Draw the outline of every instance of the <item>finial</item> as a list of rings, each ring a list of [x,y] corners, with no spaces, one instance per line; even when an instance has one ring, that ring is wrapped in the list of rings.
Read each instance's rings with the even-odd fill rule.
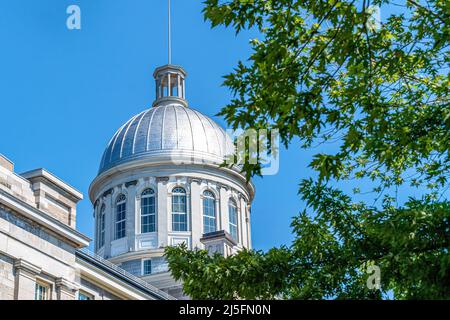
[[[154,73],[154,77],[156,81],[156,99],[153,104],[154,107],[169,103],[178,103],[188,108],[188,104],[185,98],[186,97],[185,88],[185,79],[187,75],[185,70],[180,66],[172,65],[171,28],[171,0],[168,0],[168,64],[164,66],[157,68]]]
[[[171,2],[172,1],[168,0],[168,63],[170,66],[171,62],[172,49],[171,46]]]

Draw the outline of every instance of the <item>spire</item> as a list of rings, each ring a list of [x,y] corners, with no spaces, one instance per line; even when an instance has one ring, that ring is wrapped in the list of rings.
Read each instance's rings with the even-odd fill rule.
[[[154,107],[171,103],[177,103],[187,107],[188,104],[185,98],[185,79],[187,75],[186,71],[181,66],[173,65],[171,63],[172,48],[171,45],[171,1],[168,0],[168,64],[164,66],[157,68],[154,73],[154,77],[156,82],[156,99],[153,104]]]
[[[172,49],[171,46],[171,2],[172,1],[168,0],[168,63],[170,66],[171,62]]]

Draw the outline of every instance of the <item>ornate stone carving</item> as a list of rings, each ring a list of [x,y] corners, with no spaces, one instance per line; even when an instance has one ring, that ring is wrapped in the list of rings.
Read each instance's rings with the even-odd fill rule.
[[[229,189],[231,188],[221,183],[217,183],[217,187],[220,188],[222,188],[226,190],[227,191],[231,190]]]
[[[103,193],[102,197],[106,198],[107,196],[112,194],[113,193],[113,189],[111,188],[109,189]]]
[[[169,177],[157,177],[156,180],[157,183],[161,182],[164,183],[168,183],[169,181]]]
[[[199,185],[201,185],[202,181],[202,179],[194,178],[189,178],[188,182],[191,183],[195,182],[196,183]]]
[[[126,183],[125,182],[125,187],[127,188],[131,186],[135,186],[139,183],[138,182],[137,180],[132,180],[134,181],[130,181]]]
[[[57,288],[68,292],[74,292],[78,290],[79,289],[79,285],[63,278],[58,278],[55,283]]]

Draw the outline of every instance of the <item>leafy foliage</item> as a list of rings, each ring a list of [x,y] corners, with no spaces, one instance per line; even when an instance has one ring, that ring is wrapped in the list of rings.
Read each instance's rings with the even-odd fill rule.
[[[389,292],[393,292],[397,299],[450,299],[450,257],[448,253],[450,245],[450,202],[436,203],[412,200],[401,209],[387,208],[380,210],[368,207],[361,203],[352,203],[350,197],[330,187],[319,189],[312,181],[305,181],[303,186],[305,193],[304,198],[312,204],[319,214],[312,219],[305,211],[294,219],[292,226],[297,237],[289,248],[274,248],[266,253],[245,250],[228,258],[218,255],[211,256],[205,250],[191,251],[184,247],[166,247],[166,256],[173,275],[178,280],[183,280],[185,293],[195,299],[274,299],[278,298],[297,299],[379,299],[388,297]],[[381,290],[372,290],[367,287],[367,268],[376,264],[381,270]]]
[[[220,113],[234,128],[279,129],[281,140],[287,145],[295,137],[300,138],[306,148],[314,144],[337,140],[341,142],[339,154],[333,155],[320,155],[312,165],[326,178],[347,178],[368,176],[372,179],[381,178],[387,185],[403,183],[406,179],[413,183],[430,183],[434,186],[444,186],[448,180],[449,162],[450,120],[449,92],[450,82],[448,71],[449,64],[450,12],[447,1],[428,1],[426,8],[413,1],[405,1],[401,13],[388,15],[378,28],[371,28],[372,6],[380,5],[383,13],[392,10],[392,1],[344,1],[334,0],[320,1],[268,0],[230,1],[206,0],[204,14],[213,25],[232,25],[238,33],[245,28],[256,27],[265,38],[252,40],[253,53],[247,63],[239,62],[235,72],[226,76],[225,84],[236,96]],[[409,168],[415,168],[416,176],[407,178],[400,176]],[[245,172],[259,173],[258,165],[247,164]],[[344,165],[346,170],[327,170]]]
[[[330,154],[317,153],[309,166],[318,173],[318,180],[304,180],[300,186],[300,193],[308,208],[294,219],[292,226],[296,238],[289,248],[273,249],[267,253],[244,251],[230,258],[208,255],[203,251],[189,251],[185,248],[167,248],[167,257],[174,276],[184,281],[184,291],[195,298],[221,299],[242,298],[276,298],[313,299],[336,298],[381,299],[392,291],[397,299],[413,299],[450,298],[450,279],[449,232],[450,203],[445,199],[450,171],[450,135],[449,72],[450,8],[447,0],[402,1],[380,0],[302,0],[205,0],[204,16],[215,27],[221,25],[232,27],[237,33],[249,28],[257,29],[262,37],[251,41],[253,52],[247,61],[239,62],[233,73],[225,76],[225,84],[235,96],[220,113],[234,129],[277,129],[285,146],[289,147],[294,139],[299,139],[304,149],[328,143],[338,146],[338,151]],[[359,179],[371,180],[375,187],[369,191],[375,198],[373,204],[353,202],[351,197],[331,185],[337,181],[355,181]],[[419,188],[424,196],[400,205],[392,193],[404,184]],[[367,268],[370,264],[381,267],[381,290],[371,290],[366,286]],[[248,178],[261,173],[261,163],[246,163],[242,167]],[[383,21],[376,21],[376,7],[381,9]]]
[[[184,245],[176,247],[166,247],[166,256],[174,277],[176,280],[184,279],[184,292],[195,299],[233,299],[244,296],[248,299],[254,299],[258,298],[269,299],[280,293],[287,285],[290,261],[290,253],[287,248],[273,249],[266,253],[244,250],[238,254],[227,258],[217,254],[211,257],[207,251],[190,251]]]

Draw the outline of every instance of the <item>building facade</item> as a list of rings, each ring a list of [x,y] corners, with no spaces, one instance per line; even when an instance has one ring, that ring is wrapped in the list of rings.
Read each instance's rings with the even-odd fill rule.
[[[0,300],[139,300],[172,299],[172,297],[87,250],[90,239],[76,230],[76,204],[83,198],[81,193],[46,170],[39,169],[21,175],[15,174],[13,163],[0,154]]]
[[[224,130],[210,118],[191,108],[185,98],[185,80],[187,75],[183,67],[167,65],[156,69],[154,75],[156,82],[156,98],[152,107],[133,117],[120,128],[110,141],[102,157],[99,172],[90,187],[89,196],[94,208],[95,232],[93,254],[87,250],[90,239],[76,230],[77,204],[84,197],[79,191],[44,169],[37,169],[20,175],[15,173],[13,163],[0,154],[0,300],[17,299],[53,300],[170,299],[185,299],[181,287],[171,276],[163,255],[165,247],[184,243],[189,249],[205,249],[228,256],[244,248],[251,248],[250,212],[255,191],[253,184],[247,181],[237,166],[221,166],[226,158],[234,153],[234,144]]]
[[[180,285],[172,280],[163,256],[164,247],[184,243],[191,249],[207,249],[227,256],[243,248],[251,248],[250,211],[254,190],[252,183],[248,183],[237,166],[225,167],[221,166],[227,156],[234,154],[234,144],[224,130],[210,118],[191,108],[185,98],[186,71],[181,67],[170,64],[154,70],[156,85],[156,99],[152,107],[133,117],[120,128],[110,141],[103,155],[98,175],[91,185],[89,194],[94,207],[94,215],[96,224],[95,249],[97,254],[126,270],[178,298],[183,298]]]

